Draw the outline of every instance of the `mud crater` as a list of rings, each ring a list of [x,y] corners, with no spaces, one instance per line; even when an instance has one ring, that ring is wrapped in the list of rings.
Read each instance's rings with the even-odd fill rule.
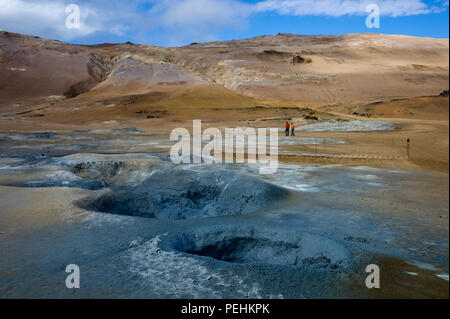
[[[287,231],[281,231],[265,228],[258,228],[251,226],[224,225],[202,228],[172,235],[162,243],[163,249],[170,249],[187,254],[211,258],[229,263],[250,264],[287,265],[314,270],[336,270],[343,269],[349,266],[350,262],[349,252],[344,246],[331,240],[317,235]]]
[[[78,205],[86,209],[107,213],[165,219],[182,219],[218,216],[236,216],[255,212],[264,207],[270,206],[287,197],[290,192],[283,188],[249,176],[227,171],[203,172],[175,169],[156,171],[146,180],[138,186],[131,188],[116,189],[93,200],[79,202]]]

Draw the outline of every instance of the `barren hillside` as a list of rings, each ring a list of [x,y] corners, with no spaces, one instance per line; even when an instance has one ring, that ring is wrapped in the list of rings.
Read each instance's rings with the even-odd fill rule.
[[[411,97],[436,95],[449,87],[449,39],[420,38],[404,36],[369,34],[352,34],[340,36],[307,36],[284,34],[232,41],[194,44],[185,47],[167,48],[130,44],[105,44],[93,46],[74,45],[6,32],[0,32],[0,103],[2,112],[14,111],[22,105],[35,105],[74,97],[86,92],[99,96],[142,94],[162,88],[183,87],[199,84],[216,84],[245,95],[260,99],[291,101],[297,103],[332,104],[342,102],[366,102]]]

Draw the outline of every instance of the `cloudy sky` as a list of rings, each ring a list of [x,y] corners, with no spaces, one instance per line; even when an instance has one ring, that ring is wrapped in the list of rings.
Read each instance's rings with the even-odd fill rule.
[[[67,0],[0,0],[0,30],[28,34],[75,43],[89,44],[107,42],[130,42],[169,46],[175,46],[198,42],[246,38],[260,35],[282,33],[315,34],[337,34],[367,32],[448,38],[449,28],[449,20],[448,0],[249,0]],[[365,7],[370,4],[377,4],[380,9],[380,29],[368,29],[365,22],[368,14]],[[66,21],[73,11],[66,11],[69,4],[76,4],[80,11],[80,25],[76,28],[67,28]]]

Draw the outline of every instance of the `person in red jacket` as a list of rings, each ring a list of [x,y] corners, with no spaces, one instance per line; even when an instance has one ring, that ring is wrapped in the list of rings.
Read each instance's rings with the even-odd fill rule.
[[[290,125],[288,121],[287,121],[285,125],[285,132],[286,136],[289,136],[289,131]]]

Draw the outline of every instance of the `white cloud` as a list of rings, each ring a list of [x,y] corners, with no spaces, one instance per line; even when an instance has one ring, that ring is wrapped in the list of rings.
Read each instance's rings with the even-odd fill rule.
[[[46,3],[26,2],[19,0],[0,0],[0,29],[11,31],[22,32],[28,33],[32,30],[39,30],[52,28],[55,29],[59,29],[64,22],[65,8],[61,3],[56,3],[50,2]]]
[[[79,1],[37,0],[0,0],[0,30],[37,35],[49,38],[55,38],[63,40],[70,40],[85,37],[96,32],[102,32],[119,35],[123,34],[127,27],[126,22],[126,18],[131,16],[125,5],[121,8],[119,1],[96,1],[92,3]],[[74,29],[67,28],[65,22],[67,16],[66,7],[71,2],[79,4],[80,10],[80,17],[81,23],[80,28]],[[113,3],[119,4],[119,8]],[[116,13],[115,9],[119,9]]]
[[[347,15],[366,15],[365,9],[368,4],[377,4],[380,8],[381,15],[396,17],[401,16],[424,14],[430,13],[431,9],[426,4],[419,0],[265,0],[256,4],[256,10],[261,12],[264,11],[274,11],[281,15],[292,15],[296,16],[313,15],[321,15],[333,17],[337,17]]]
[[[251,6],[238,1],[226,0],[167,0],[163,1],[159,1],[151,11],[154,15],[159,15],[159,19],[164,26],[170,27],[191,26],[195,28],[200,27],[211,27],[215,28],[237,24],[245,23],[246,19],[252,10]]]
[[[170,40],[175,43],[189,38],[198,41],[203,41],[214,40],[216,33],[226,29],[241,29],[248,26],[248,17],[253,11],[253,6],[239,1],[231,0],[164,0],[162,1],[154,1],[154,6],[149,12],[149,17],[152,21],[156,22],[155,26],[168,29],[170,32]]]
[[[237,0],[131,0],[125,1],[115,0],[0,0],[0,30],[36,35],[48,38],[54,38],[67,41],[75,39],[81,39],[96,34],[125,35],[131,38],[142,38],[144,33],[149,32],[154,38],[159,34],[164,34],[165,43],[179,44],[190,39],[197,41],[214,40],[219,32],[226,29],[234,29],[245,28],[248,24],[248,18],[252,11],[253,6]],[[65,25],[66,14],[65,7],[71,3],[77,4],[81,12],[81,27],[77,29],[68,29]]]

